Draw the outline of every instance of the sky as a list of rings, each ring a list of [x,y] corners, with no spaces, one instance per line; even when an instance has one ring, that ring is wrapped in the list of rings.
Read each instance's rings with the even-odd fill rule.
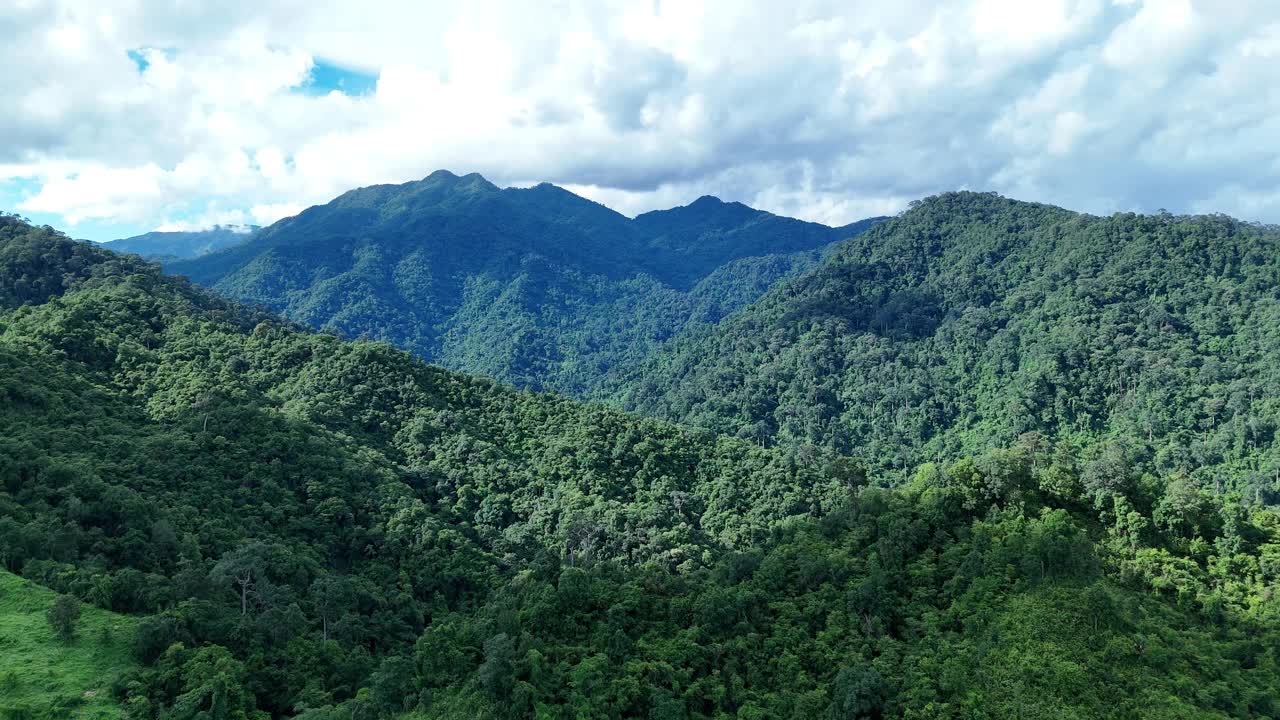
[[[0,63],[6,108],[0,114],[0,207],[83,238],[102,240],[158,229],[197,229],[217,224],[267,224],[355,187],[422,178],[437,169],[480,173],[501,186],[553,182],[628,214],[686,203],[705,194],[831,225],[901,210],[913,199],[954,189],[983,190],[1100,214],[1122,211],[1222,212],[1249,220],[1280,223],[1280,3],[1273,0],[918,0],[527,1],[129,0],[5,0],[0,3]]]

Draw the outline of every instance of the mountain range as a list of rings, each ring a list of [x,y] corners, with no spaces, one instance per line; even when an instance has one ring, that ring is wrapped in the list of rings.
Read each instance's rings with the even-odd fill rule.
[[[195,231],[157,231],[104,243],[112,251],[135,254],[156,262],[168,262],[193,258],[245,242],[260,227],[249,225],[218,225],[207,229]]]
[[[229,297],[265,307],[314,327],[348,336],[383,339],[440,365],[522,386],[586,396],[612,366],[636,360],[692,325],[712,323],[752,301],[776,281],[814,266],[837,242],[873,226],[875,219],[837,228],[786,218],[707,196],[680,208],[643,214],[632,219],[552,185],[500,189],[477,174],[462,176],[439,170],[419,182],[361,188],[268,227],[241,244],[165,267]]]
[[[875,218],[838,229],[787,218],[710,198],[631,219],[552,185],[499,189],[480,176],[439,171],[419,182],[359,189],[258,232],[245,243],[166,267],[222,294],[276,311],[318,329],[385,340],[433,363],[532,389],[547,389],[768,444],[821,446],[855,458],[886,481],[902,482],[922,463],[1007,447],[1025,436],[1069,445],[1100,483],[1122,483],[1144,473],[1193,476],[1197,482],[1271,500],[1280,492],[1278,344],[1270,332],[1280,311],[1270,289],[1280,284],[1280,232],[1219,216],[1091,216],[981,193],[950,193],[923,200],[894,219]]]
[[[361,188],[201,257],[155,264],[0,214],[0,644],[0,715],[28,718],[267,719],[762,718],[1227,718],[1280,716],[1280,466],[1276,432],[1280,398],[1280,229],[1215,216],[1091,215],[969,191],[927,197],[895,217],[832,229],[710,199],[630,219],[553,186],[501,190],[476,175],[434,174],[414,184]]]

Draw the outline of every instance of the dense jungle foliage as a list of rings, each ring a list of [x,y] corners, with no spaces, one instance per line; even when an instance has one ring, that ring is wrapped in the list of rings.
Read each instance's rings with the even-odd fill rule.
[[[854,458],[869,451],[816,434],[770,447],[454,374],[380,343],[338,340],[213,296],[148,266],[5,216],[0,228],[0,562],[27,579],[136,620],[132,654],[109,691],[125,715],[153,720],[439,718],[1230,718],[1280,715],[1280,519],[1254,496],[1207,484],[1195,454],[1165,475],[1138,461],[1099,465],[1068,433],[1055,438],[1032,427],[972,426],[994,437],[955,446],[976,452],[918,464],[904,479]],[[1238,228],[1240,250],[1215,241],[1218,277],[1242,277],[1260,230],[1218,220],[1149,222]],[[950,323],[943,297],[889,305]],[[1260,287],[1252,305],[1204,305],[1205,316],[1265,310]],[[871,322],[888,340],[908,342],[897,319]],[[1250,353],[1257,327],[1220,353]],[[27,658],[6,648],[0,680]],[[779,293],[744,318],[775,311],[789,295]],[[1223,408],[1198,438],[1236,420]],[[1098,262],[1099,276],[1124,265],[1115,253]],[[1221,376],[1261,383],[1249,370],[1230,367]],[[864,312],[855,282],[845,317]],[[1173,329],[1190,312],[1167,300]],[[998,203],[985,197],[956,196],[939,202]],[[27,717],[61,717],[56,710],[27,707]],[[828,267],[785,291],[799,293]]]
[[[637,366],[623,368],[607,383],[614,398],[626,407],[766,444],[819,445],[853,457],[901,482],[922,462],[947,461],[1010,445],[1025,433],[1037,433],[1076,458],[1090,491],[1127,491],[1132,478],[1146,471],[1161,477],[1184,476],[1213,491],[1238,490],[1253,501],[1276,502],[1280,490],[1280,230],[1218,216],[1118,215],[1097,217],[965,191],[933,197],[842,245],[822,266],[772,289],[760,302],[710,328],[684,335]]]

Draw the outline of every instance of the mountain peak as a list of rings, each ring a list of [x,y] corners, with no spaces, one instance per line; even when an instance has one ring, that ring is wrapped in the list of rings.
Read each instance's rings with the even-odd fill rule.
[[[476,189],[497,190],[497,186],[478,173],[473,172],[458,178],[458,186]]]
[[[541,182],[530,187],[513,189],[519,194],[541,198],[554,198],[596,205],[600,204],[550,182]]]
[[[499,188],[480,174],[475,172],[460,176],[446,169],[441,169],[433,172],[420,181],[407,183],[402,186],[405,190],[414,191],[421,188],[431,187],[473,191],[480,190],[487,191]]]
[[[726,201],[714,195],[703,195],[687,205],[680,207],[673,208],[672,211],[696,215],[707,215],[719,218],[735,218],[743,220],[762,215],[770,215],[765,211],[757,209],[736,201]]]
[[[765,211],[756,209],[736,201],[727,202],[713,195],[703,195],[686,205],[643,213],[637,216],[636,220],[645,226],[664,226],[674,222],[681,225],[710,223],[716,225],[727,223],[744,223],[761,216],[771,215]]]

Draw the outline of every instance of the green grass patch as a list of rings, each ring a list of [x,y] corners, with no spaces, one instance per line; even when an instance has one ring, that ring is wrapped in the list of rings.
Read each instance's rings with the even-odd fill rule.
[[[0,720],[113,720],[124,717],[123,709],[110,697],[109,685],[119,673],[135,664],[128,648],[134,629],[134,619],[82,604],[75,640],[67,644],[57,639],[48,624],[46,613],[59,594],[0,569]]]

